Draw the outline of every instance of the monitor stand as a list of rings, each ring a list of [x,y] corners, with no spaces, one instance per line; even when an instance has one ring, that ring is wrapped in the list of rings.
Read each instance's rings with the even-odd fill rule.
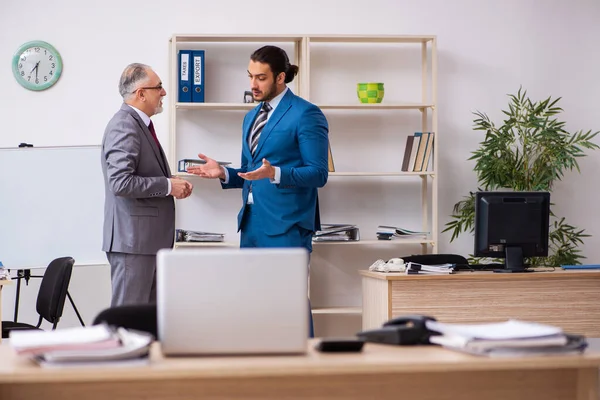
[[[516,246],[514,247],[505,247],[505,269],[499,269],[492,271],[498,273],[519,273],[534,272],[525,268],[523,261],[523,252],[521,247]]]

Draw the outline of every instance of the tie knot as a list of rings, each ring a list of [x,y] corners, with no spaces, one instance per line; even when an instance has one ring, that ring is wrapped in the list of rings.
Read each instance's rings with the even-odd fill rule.
[[[269,103],[265,102],[264,102],[262,106],[261,111],[267,112],[268,113],[272,108]]]

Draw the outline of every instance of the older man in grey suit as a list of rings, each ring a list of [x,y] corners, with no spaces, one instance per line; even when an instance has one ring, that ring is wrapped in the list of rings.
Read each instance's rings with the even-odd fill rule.
[[[119,91],[125,102],[112,118],[105,129],[102,145],[101,159],[105,185],[105,199],[103,241],[102,250],[106,252],[111,268],[112,298],[111,306],[154,302],[156,298],[156,254],[159,249],[173,247],[175,224],[174,198],[181,199],[188,197],[192,191],[192,185],[184,179],[172,177],[165,154],[158,140],[150,117],[162,111],[162,100],[166,92],[159,77],[149,66],[141,64],[130,64],[122,73],[119,84]]]

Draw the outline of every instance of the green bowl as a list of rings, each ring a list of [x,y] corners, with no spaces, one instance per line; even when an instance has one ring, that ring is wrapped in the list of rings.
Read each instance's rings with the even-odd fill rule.
[[[357,91],[358,97],[361,103],[381,103],[383,99],[384,95],[384,83],[357,83]]]

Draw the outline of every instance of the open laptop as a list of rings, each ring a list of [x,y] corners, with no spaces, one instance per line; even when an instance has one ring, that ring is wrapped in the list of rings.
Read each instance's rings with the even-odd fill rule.
[[[308,327],[308,251],[300,248],[269,248],[221,249],[200,248],[196,249],[160,250],[157,254],[157,305],[158,329],[162,350],[165,355],[238,354],[278,354],[305,353],[307,349]]]

